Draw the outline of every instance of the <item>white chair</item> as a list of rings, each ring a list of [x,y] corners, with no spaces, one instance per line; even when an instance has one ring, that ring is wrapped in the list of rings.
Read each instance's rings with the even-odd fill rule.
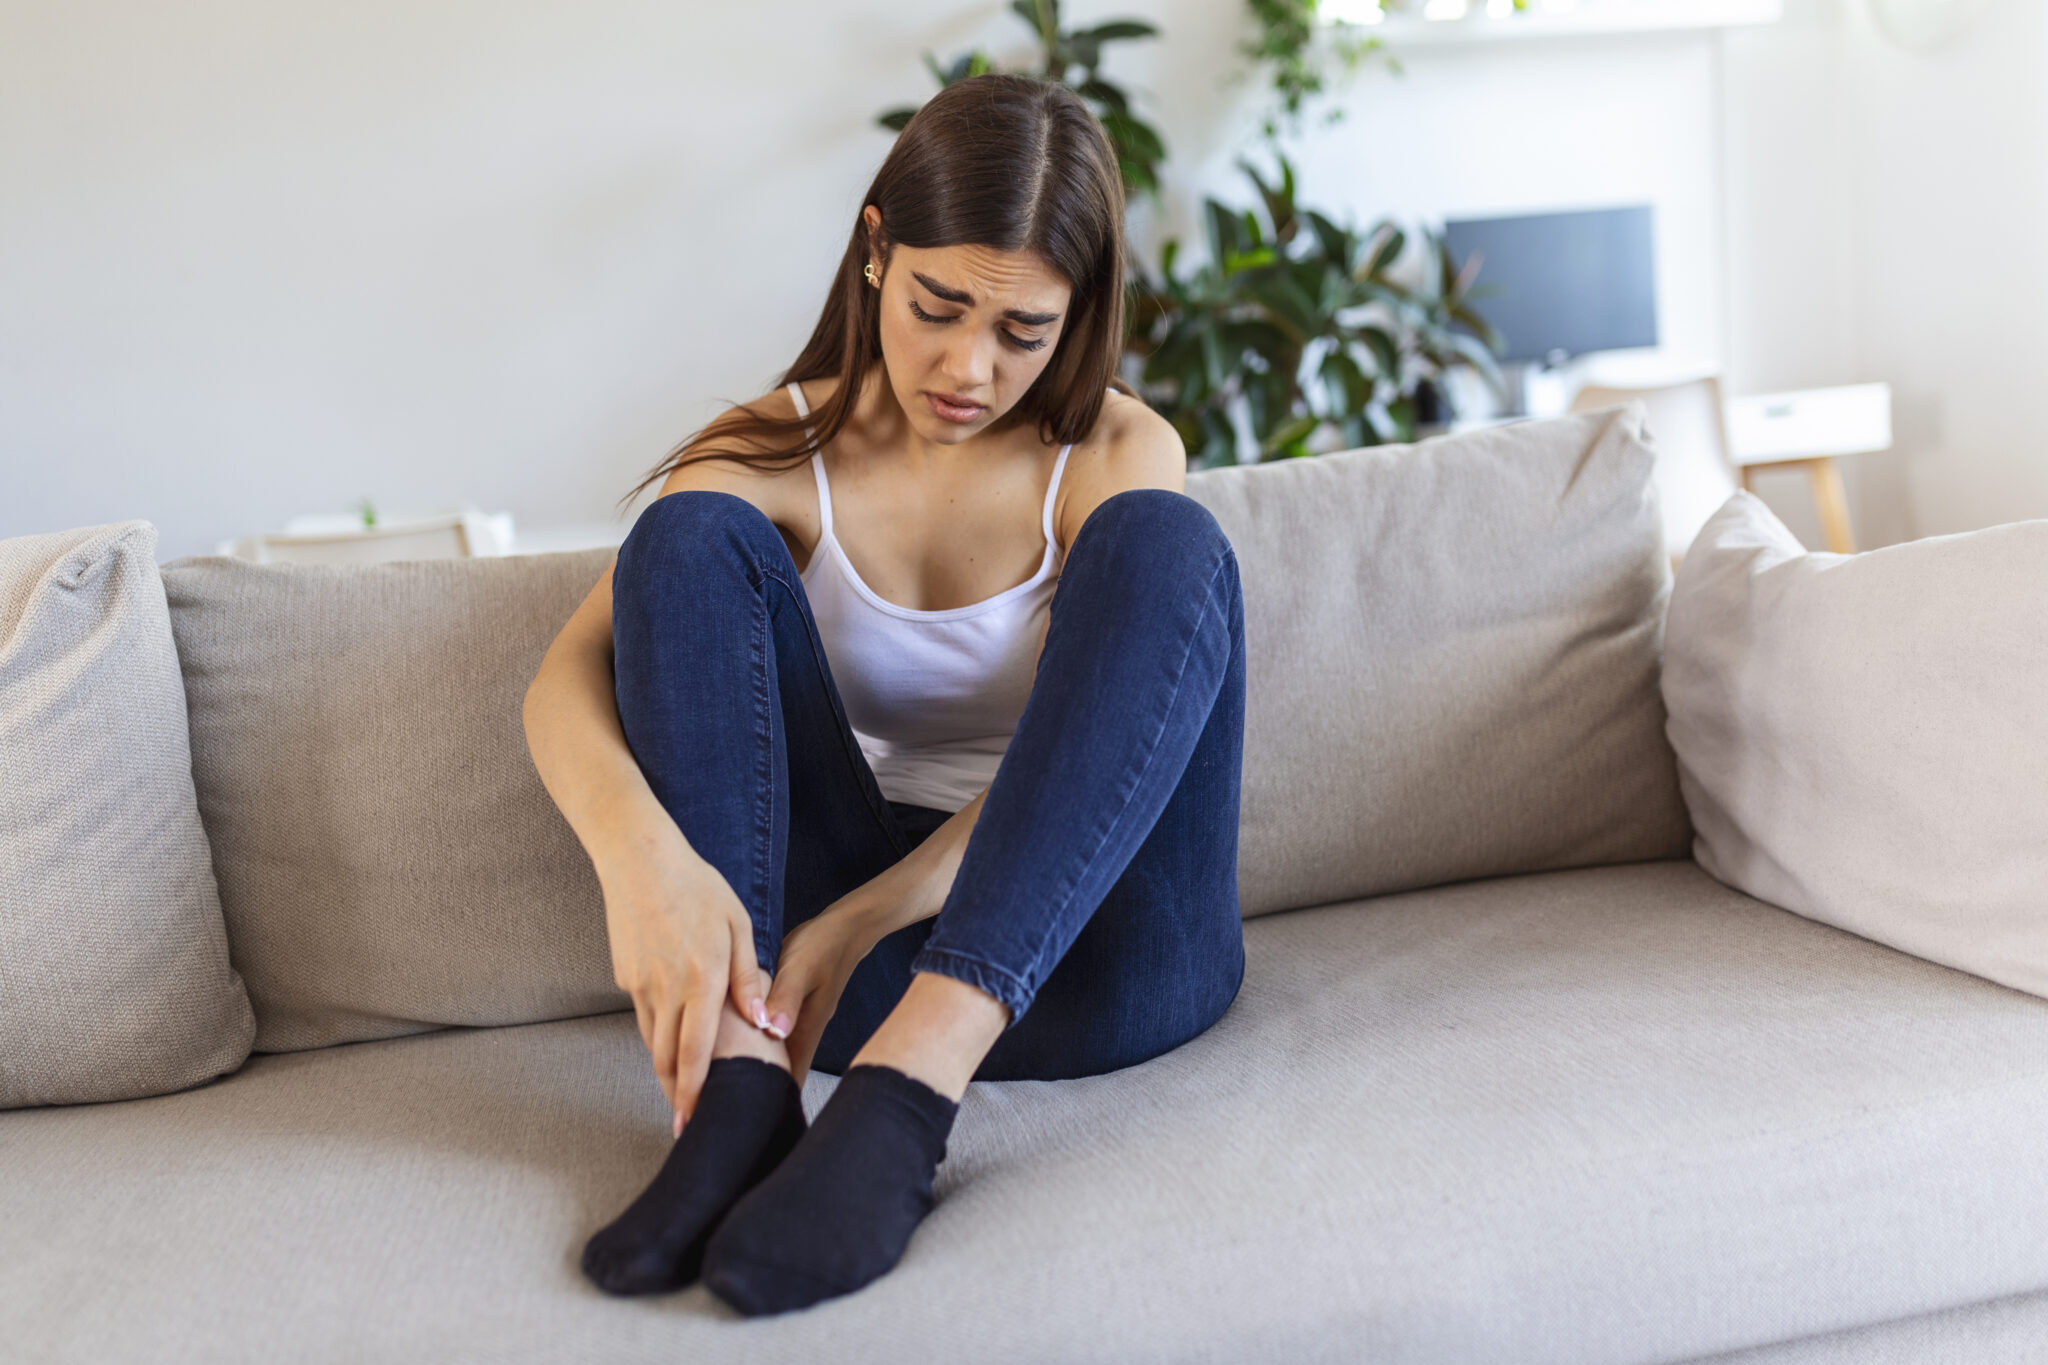
[[[248,537],[221,546],[221,553],[262,563],[285,562],[355,564],[392,561],[505,555],[513,552],[510,514],[491,516],[475,510],[366,527],[345,529],[290,531]]]
[[[1790,400],[1807,395],[1774,395],[1738,403],[1748,446],[1740,462],[1730,437],[1728,413],[1718,378],[1710,375],[1668,386],[1635,388],[1588,385],[1573,398],[1572,411],[1588,411],[1640,400],[1647,410],[1649,432],[1657,452],[1656,480],[1668,547],[1675,565],[1710,516],[1738,489],[1750,489],[1753,469],[1798,466],[1808,473],[1827,549],[1837,553],[1854,553],[1854,542],[1842,482],[1832,453],[1803,453],[1824,447],[1797,447],[1787,438],[1772,446],[1765,436],[1746,434],[1794,424],[1783,417],[1774,424],[1761,415],[1750,421],[1751,409],[1775,416]],[[1840,451],[1880,449],[1889,444],[1888,420],[1882,439],[1871,445],[1858,428],[1856,444],[1839,447]],[[1814,391],[1813,402],[1836,393],[1863,400],[1863,388],[1884,389],[1879,385],[1840,390]],[[1859,414],[1871,404],[1859,401],[1854,405]]]
[[[1741,485],[1740,474],[1730,455],[1719,378],[1710,375],[1674,385],[1648,388],[1626,388],[1590,385],[1579,390],[1571,405],[1575,413],[1639,401],[1646,407],[1648,431],[1656,452],[1655,479],[1668,549],[1675,564],[1707,521]]]

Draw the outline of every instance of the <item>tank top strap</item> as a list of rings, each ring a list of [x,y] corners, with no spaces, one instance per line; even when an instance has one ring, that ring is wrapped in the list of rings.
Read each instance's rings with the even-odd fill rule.
[[[820,547],[832,541],[834,532],[831,497],[828,479],[823,464],[821,451],[814,450],[810,461],[818,493],[821,524]],[[800,418],[808,418],[810,413],[799,382],[791,381],[786,386]],[[815,440],[814,429],[806,425],[806,437]],[[813,559],[818,554],[814,548]]]
[[[1054,516],[1057,493],[1061,479],[1072,446],[1070,442],[1060,450],[1049,484],[1042,513],[1042,527],[1049,554],[1057,552],[1054,538]]]

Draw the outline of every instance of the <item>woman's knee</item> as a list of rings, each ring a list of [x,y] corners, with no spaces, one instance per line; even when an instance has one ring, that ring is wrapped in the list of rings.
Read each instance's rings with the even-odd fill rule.
[[[653,579],[676,585],[693,567],[729,564],[737,566],[771,564],[775,555],[788,559],[788,549],[774,525],[758,507],[736,495],[713,490],[684,490],[661,496],[643,510],[620,547],[614,575],[615,594],[620,579]]]
[[[1092,510],[1070,548],[1063,573],[1081,563],[1099,562],[1111,575],[1130,581],[1156,580],[1163,574],[1174,580],[1205,569],[1212,573],[1226,560],[1235,569],[1234,549],[1212,511],[1184,492],[1149,487],[1124,490],[1110,496]]]

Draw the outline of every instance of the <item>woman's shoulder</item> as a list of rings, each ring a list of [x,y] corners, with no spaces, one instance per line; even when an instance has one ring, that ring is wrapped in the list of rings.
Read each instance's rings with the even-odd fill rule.
[[[837,376],[796,382],[804,397],[804,412],[799,412],[789,384],[780,385],[750,401],[729,406],[704,427],[691,445],[715,444],[718,448],[753,454],[767,454],[776,449],[776,444],[751,429],[751,419],[762,418],[778,422],[789,422],[805,414],[815,414],[822,403],[829,400],[840,384]]]
[[[706,424],[679,453],[680,462],[663,483],[661,495],[695,488],[732,493],[754,503],[781,525],[799,513],[793,508],[785,509],[783,490],[809,480],[808,461],[780,460],[776,464],[757,463],[762,458],[785,454],[788,444],[759,429],[757,420],[788,423],[800,416],[788,386],[779,386],[751,400],[727,407]],[[836,378],[802,382],[808,411],[814,413],[838,385]]]
[[[1170,422],[1136,396],[1113,389],[1105,395],[1103,407],[1087,437],[1076,443],[1070,459],[1077,465],[1118,470],[1121,478],[1147,474],[1185,482],[1186,446]]]
[[[1064,549],[1097,506],[1120,491],[1150,487],[1185,492],[1187,453],[1183,441],[1171,424],[1141,399],[1115,390],[1105,396],[1103,408],[1089,434],[1071,450],[1056,509],[1056,540]]]

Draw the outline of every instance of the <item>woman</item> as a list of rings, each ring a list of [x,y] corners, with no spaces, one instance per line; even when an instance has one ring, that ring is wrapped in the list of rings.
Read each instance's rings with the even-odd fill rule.
[[[697,1278],[742,1313],[782,1312],[858,1288],[893,1267],[926,1210],[957,1106],[970,1079],[1058,1079],[1115,1070],[1178,1046],[1224,1013],[1243,975],[1235,867],[1245,659],[1237,561],[1214,517],[1185,494],[1185,453],[1173,429],[1112,379],[1121,339],[1123,201],[1114,154],[1084,104],[1059,85],[992,74],[949,86],[908,123],[870,187],[815,331],[778,391],[728,412],[678,448],[640,486],[667,475],[606,573],[548,651],[524,708],[536,768],[598,868],[614,964],[675,1115],[676,1143],[647,1191],[587,1244],[584,1271],[614,1294],[670,1290]],[[798,1088],[812,1065],[842,1078],[807,1129]]]

